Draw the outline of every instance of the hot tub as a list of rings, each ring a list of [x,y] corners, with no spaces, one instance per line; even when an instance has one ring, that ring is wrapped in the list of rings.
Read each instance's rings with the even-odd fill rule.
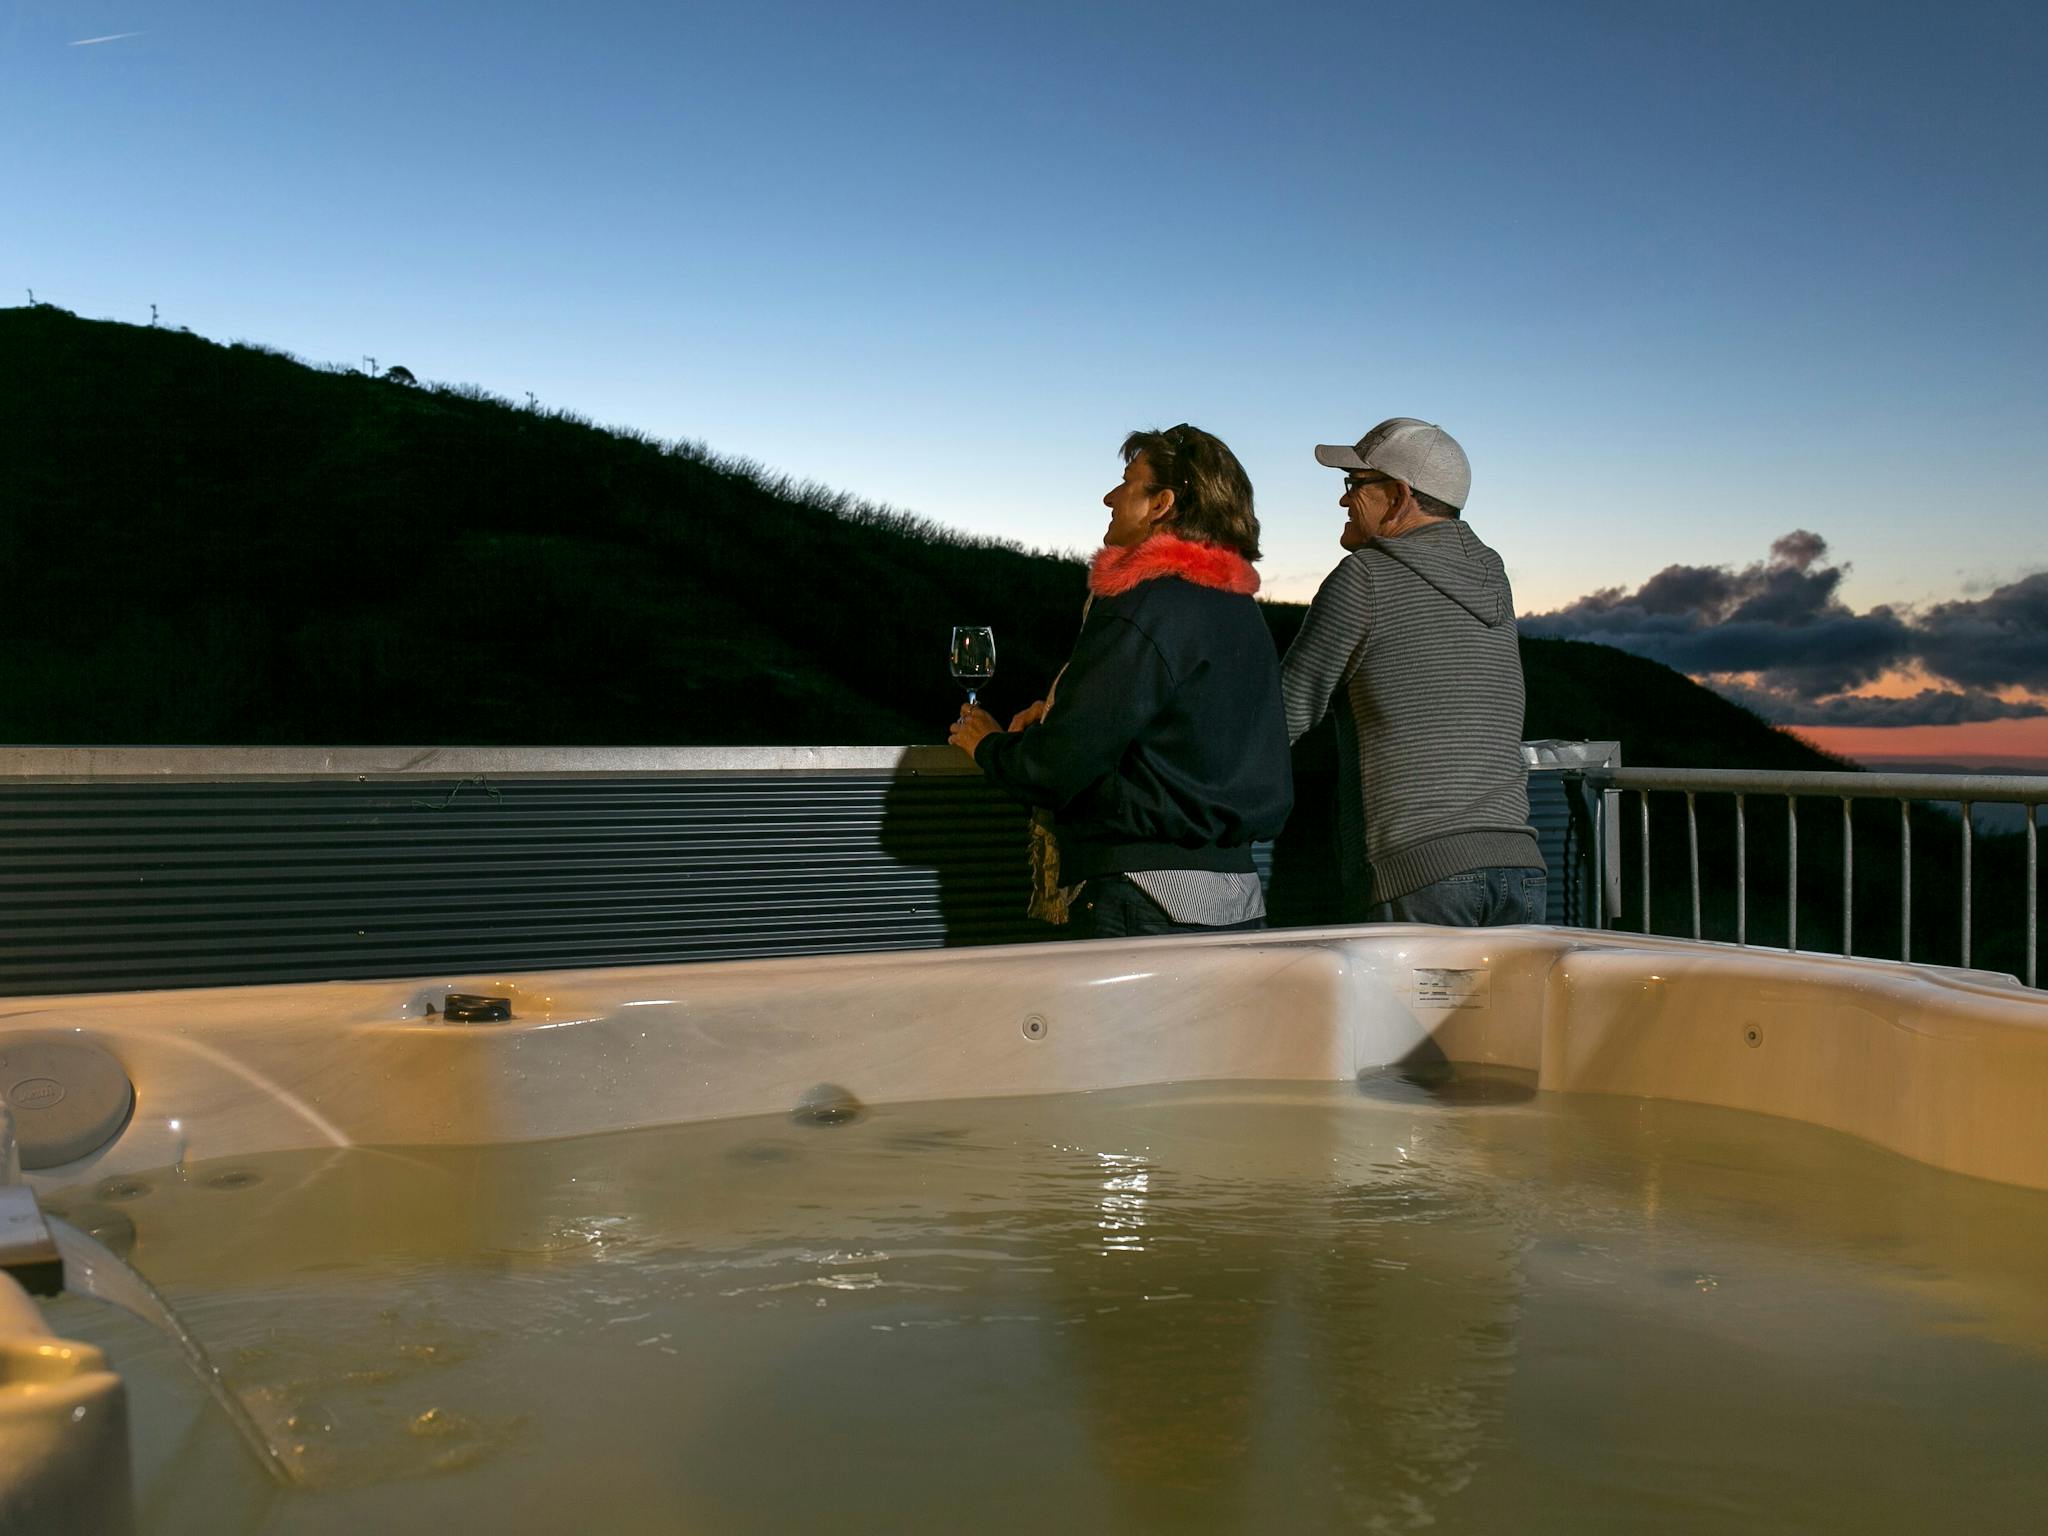
[[[305,1487],[270,1489],[141,1326],[70,1297],[45,1309],[60,1332],[100,1347],[130,1382],[141,1529],[426,1530],[480,1515],[507,1529],[923,1529],[1156,1528],[1729,1529],[1840,1518],[1867,1529],[2012,1518],[2048,1493],[2024,1427],[2048,1406],[2048,1002],[2001,978],[1565,930],[1459,931],[1387,927],[890,955],[8,1000],[0,1041],[53,1036],[102,1046],[134,1082],[133,1113],[103,1147],[28,1175],[48,1209],[98,1234],[162,1289],[287,1450]],[[489,999],[476,1020],[451,1019],[449,996]]]

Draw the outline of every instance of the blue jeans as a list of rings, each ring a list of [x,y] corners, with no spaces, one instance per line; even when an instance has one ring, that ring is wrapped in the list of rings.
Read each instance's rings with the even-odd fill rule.
[[[1461,873],[1423,887],[1393,901],[1374,903],[1368,920],[1382,922],[1396,921],[1468,927],[1545,922],[1547,874],[1542,868],[1487,867]]]

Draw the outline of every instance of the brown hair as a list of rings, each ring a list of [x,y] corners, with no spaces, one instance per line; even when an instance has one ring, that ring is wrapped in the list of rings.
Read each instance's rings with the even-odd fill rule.
[[[1248,477],[1230,448],[1213,435],[1184,423],[1162,431],[1132,431],[1122,443],[1121,453],[1126,466],[1142,455],[1153,475],[1153,488],[1173,490],[1175,501],[1167,526],[1181,538],[1227,546],[1251,561],[1259,560],[1259,524],[1253,508],[1253,490]]]

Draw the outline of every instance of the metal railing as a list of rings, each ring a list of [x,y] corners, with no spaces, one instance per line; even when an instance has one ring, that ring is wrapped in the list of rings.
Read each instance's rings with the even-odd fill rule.
[[[1801,799],[1834,799],[1841,803],[1841,954],[1854,953],[1854,801],[1893,801],[1900,807],[1899,859],[1900,961],[1912,960],[1912,807],[1917,803],[1955,803],[1960,809],[1960,955],[1965,969],[1972,961],[1973,808],[1981,803],[2025,806],[2025,983],[2037,986],[2038,910],[2038,812],[2048,797],[2048,777],[1903,773],[1847,773],[1615,768],[1588,770],[1584,781],[1600,800],[1595,834],[1601,877],[1596,884],[1596,927],[1612,928],[1622,920],[1623,796],[1634,793],[1639,805],[1640,921],[1643,932],[1652,932],[1650,798],[1653,792],[1683,793],[1686,810],[1691,937],[1702,938],[1701,887],[1697,799],[1702,794],[1733,795],[1735,842],[1735,943],[1749,945],[1748,799],[1754,795],[1786,801],[1786,950],[1799,951],[1798,807]]]

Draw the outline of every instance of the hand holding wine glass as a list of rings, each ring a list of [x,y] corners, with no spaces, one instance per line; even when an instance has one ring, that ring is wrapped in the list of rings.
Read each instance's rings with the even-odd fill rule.
[[[955,626],[952,631],[950,666],[953,677],[966,688],[969,705],[976,703],[978,690],[992,678],[996,659],[992,628],[985,626]]]
[[[958,626],[953,629],[949,664],[952,676],[967,689],[967,702],[949,731],[949,742],[972,756],[983,737],[1000,731],[1000,726],[977,702],[978,691],[993,675],[995,654],[992,630],[985,626]]]

